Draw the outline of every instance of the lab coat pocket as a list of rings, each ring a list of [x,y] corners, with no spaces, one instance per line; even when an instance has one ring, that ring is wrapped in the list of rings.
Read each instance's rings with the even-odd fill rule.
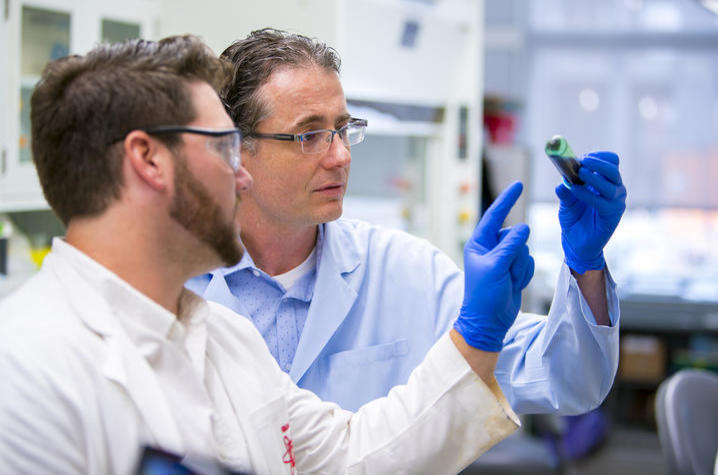
[[[324,358],[321,368],[322,379],[324,383],[323,394],[331,395],[330,399],[350,401],[344,408],[350,410],[355,410],[364,403],[386,395],[386,387],[392,387],[398,380],[405,381],[412,368],[406,368],[406,356],[409,352],[409,343],[407,339],[400,339],[393,342],[333,353]]]
[[[247,441],[255,470],[259,473],[284,474],[294,473],[294,458],[292,438],[288,412],[285,397],[280,397],[266,404],[252,412],[247,418],[254,430],[254,434],[248,434]]]

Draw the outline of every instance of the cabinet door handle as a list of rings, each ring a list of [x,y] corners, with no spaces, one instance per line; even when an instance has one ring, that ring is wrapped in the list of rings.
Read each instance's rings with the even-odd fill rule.
[[[0,175],[4,175],[6,170],[6,158],[7,154],[5,148],[3,148],[1,153],[0,156]]]
[[[9,17],[9,6],[10,0],[4,0],[4,19],[7,21]]]

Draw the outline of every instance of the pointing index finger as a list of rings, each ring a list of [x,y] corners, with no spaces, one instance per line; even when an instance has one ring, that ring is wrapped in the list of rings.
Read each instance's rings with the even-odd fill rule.
[[[481,219],[474,232],[472,238],[489,247],[493,247],[503,223],[522,192],[523,186],[521,182],[517,181],[507,187],[493,202]]]

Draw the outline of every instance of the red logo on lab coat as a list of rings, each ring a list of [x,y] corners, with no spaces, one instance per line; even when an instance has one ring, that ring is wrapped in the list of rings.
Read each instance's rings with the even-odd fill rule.
[[[295,471],[295,460],[293,452],[293,444],[291,438],[287,434],[289,429],[289,425],[288,423],[280,427],[284,434],[283,439],[285,448],[285,452],[283,456],[283,462],[286,464],[290,464],[291,474],[294,475]]]

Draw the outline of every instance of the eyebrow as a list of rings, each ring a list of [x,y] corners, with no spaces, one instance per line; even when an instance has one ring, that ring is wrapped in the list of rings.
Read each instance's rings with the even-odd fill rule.
[[[324,116],[318,114],[314,114],[304,118],[295,124],[294,128],[299,129],[312,124],[324,122],[325,118]],[[336,119],[335,124],[348,121],[351,117],[350,113],[345,113],[340,116]]]

